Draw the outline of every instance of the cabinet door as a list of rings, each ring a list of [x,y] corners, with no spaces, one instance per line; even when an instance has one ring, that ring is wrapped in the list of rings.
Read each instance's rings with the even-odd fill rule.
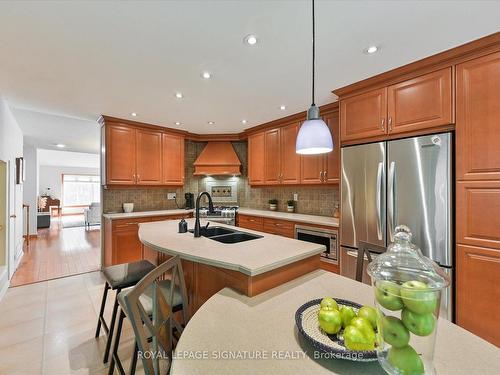
[[[264,144],[265,136],[264,132],[251,135],[248,139],[248,171],[249,181],[250,185],[255,185],[264,184],[264,176],[265,152],[265,148]]]
[[[387,127],[389,133],[400,133],[424,129],[452,123],[452,90],[451,67],[444,69],[409,80],[388,87],[388,110]]]
[[[332,135],[334,148],[332,152],[326,154],[324,157],[325,162],[323,179],[325,183],[339,183],[340,156],[340,150],[339,127],[339,116],[338,112],[333,112],[324,116],[323,115],[323,119],[330,129]]]
[[[300,169],[301,173],[300,184],[319,184],[323,183],[324,163],[324,155],[300,155],[301,165]]]
[[[458,243],[480,246],[490,247],[500,249],[500,181],[466,181],[462,182],[457,182],[456,191],[456,217],[457,239]]]
[[[162,185],[172,185],[179,186],[184,184],[185,168],[185,152],[184,137],[177,135],[163,133],[162,136],[162,168],[163,172]]]
[[[106,125],[106,173],[108,185],[134,185],[136,180],[136,129],[122,125]]]
[[[495,179],[500,180],[500,138],[499,134],[500,124],[500,52],[492,54],[457,65],[456,72],[456,130],[457,158],[456,163],[457,179],[475,180],[490,180]]]
[[[113,225],[112,242],[112,254],[113,264],[121,264],[136,261],[142,259],[143,254],[142,251],[142,244],[139,239],[138,234],[138,223],[151,221],[147,217],[142,219],[121,220]]]
[[[281,128],[281,184],[299,184],[300,180],[300,155],[296,153],[296,140],[300,124],[299,122]]]
[[[138,185],[160,185],[162,181],[161,160],[161,143],[162,133],[154,131],[139,129],[136,130],[137,138],[136,136],[137,157],[137,168],[136,166],[137,175],[136,179]]]
[[[264,143],[265,149],[264,156],[265,160],[264,171],[264,183],[268,185],[274,185],[280,183],[281,168],[280,163],[281,158],[280,155],[280,129],[273,129],[265,132],[264,137]]]
[[[261,217],[249,216],[241,214],[238,214],[238,227],[254,230],[263,232],[263,218]]]
[[[382,88],[365,93],[342,100],[340,104],[341,126],[341,137],[342,141],[368,138],[386,134],[385,122],[387,107],[387,88]]]
[[[500,250],[495,250],[479,247],[457,245],[457,289],[456,314],[457,324],[495,345],[500,346],[500,324],[498,324],[498,317],[500,313],[500,265]]]

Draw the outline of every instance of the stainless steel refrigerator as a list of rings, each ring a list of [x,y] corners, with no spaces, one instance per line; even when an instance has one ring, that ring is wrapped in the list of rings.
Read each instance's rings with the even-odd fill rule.
[[[354,278],[358,241],[364,241],[385,247],[393,241],[394,228],[400,224],[408,225],[413,235],[413,242],[422,249],[423,254],[438,263],[452,277],[452,233],[451,229],[452,179],[451,133],[438,134],[391,141],[344,147],[341,150],[341,234],[340,238],[341,248],[340,259],[342,275]],[[442,315],[452,320],[452,288],[450,287],[442,297]],[[363,281],[369,281],[366,273]]]

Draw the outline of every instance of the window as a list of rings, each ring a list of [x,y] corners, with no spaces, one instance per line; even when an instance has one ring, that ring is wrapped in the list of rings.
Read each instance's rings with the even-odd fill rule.
[[[93,202],[100,202],[100,177],[95,175],[69,175],[63,174],[63,206],[67,207],[70,206],[78,206],[89,205]]]

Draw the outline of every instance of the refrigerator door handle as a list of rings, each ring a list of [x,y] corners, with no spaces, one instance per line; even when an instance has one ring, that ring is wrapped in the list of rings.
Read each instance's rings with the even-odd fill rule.
[[[378,165],[377,176],[377,185],[376,198],[377,220],[377,235],[379,240],[383,240],[382,233],[382,220],[381,201],[382,179],[383,163],[379,161]]]
[[[394,189],[395,181],[395,163],[396,162],[392,161],[389,166],[388,179],[388,201],[387,203],[389,235],[390,242],[394,241],[393,234],[394,236],[395,218],[395,193]]]

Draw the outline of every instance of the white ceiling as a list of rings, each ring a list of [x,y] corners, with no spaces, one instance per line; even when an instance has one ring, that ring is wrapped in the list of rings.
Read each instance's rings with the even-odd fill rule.
[[[38,165],[43,166],[51,166],[74,167],[99,168],[100,162],[99,155],[95,154],[84,153],[52,150],[38,149],[37,152],[37,157]]]
[[[15,107],[65,115],[95,121],[101,113],[174,127],[174,121],[182,121],[184,129],[199,133],[238,132],[245,128],[306,109],[310,105],[311,34],[310,1],[233,1],[106,2],[48,1],[38,2],[0,1],[0,91]],[[331,90],[495,32],[500,31],[500,1],[326,1],[317,1],[317,104],[324,104],[335,100]],[[245,46],[242,41],[249,32],[258,35],[260,42],[254,47]],[[372,44],[380,45],[381,51],[373,55],[364,55],[361,50]],[[204,70],[211,71],[213,79],[204,81],[199,74]],[[173,96],[176,91],[184,92],[186,99],[178,100]],[[287,111],[279,111],[280,104],[287,104]],[[242,118],[249,120],[245,126],[239,122]],[[130,112],[138,112],[136,119],[130,116]]]

